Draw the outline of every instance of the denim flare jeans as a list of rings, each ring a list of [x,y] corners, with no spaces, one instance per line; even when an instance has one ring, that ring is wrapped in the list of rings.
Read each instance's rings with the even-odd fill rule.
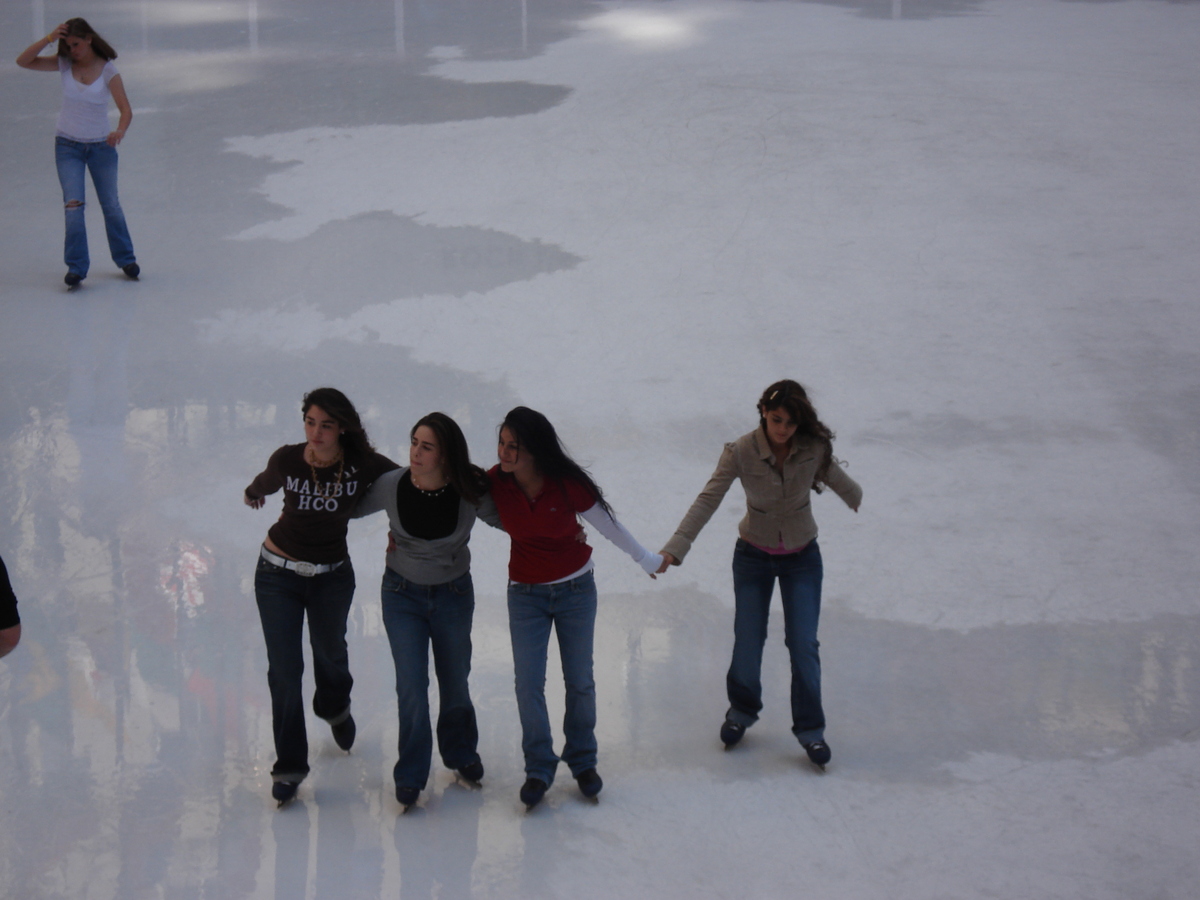
[[[477,751],[478,727],[468,685],[472,654],[471,632],[474,608],[473,582],[469,572],[446,584],[422,585],[408,581],[392,570],[385,569],[381,587],[382,614],[395,666],[399,724],[398,759],[393,771],[396,786],[425,789],[431,767],[432,741],[429,700],[429,650],[432,646],[439,691],[437,734],[439,752],[446,767],[456,770],[480,761]]]
[[[761,663],[774,584],[778,579],[784,617],[785,642],[790,654],[792,731],[801,743],[824,740],[825,719],[821,699],[820,666],[817,637],[823,568],[819,547],[815,539],[798,552],[780,555],[769,554],[740,539],[736,543],[733,561],[733,575],[735,599],[734,648],[727,679],[727,690],[730,707],[726,718],[748,727],[755,722],[762,707]]]
[[[333,725],[344,721],[350,712],[350,696],[353,680],[349,669],[346,628],[355,586],[355,575],[349,558],[332,572],[306,577],[259,559],[255,577],[255,592],[267,650],[268,678],[272,704],[274,738],[277,758],[272,774],[274,781],[301,782],[309,771],[307,741],[302,690],[304,620],[307,615],[316,689],[313,700],[313,713]]]
[[[555,754],[545,696],[547,653],[551,626],[557,634],[565,687],[564,746],[561,759],[575,776],[597,764],[595,683],[593,677],[593,649],[597,596],[593,572],[588,572],[570,581],[552,584],[510,583],[508,590],[509,621],[515,673],[516,695],[523,736],[522,741],[526,775],[552,784],[560,757]]]
[[[58,136],[55,145],[56,164],[63,195],[66,228],[64,260],[70,272],[86,278],[90,264],[85,221],[85,170],[90,171],[97,198],[103,214],[110,253],[117,266],[122,268],[136,261],[126,221],[118,199],[118,152],[105,142],[81,142]]]

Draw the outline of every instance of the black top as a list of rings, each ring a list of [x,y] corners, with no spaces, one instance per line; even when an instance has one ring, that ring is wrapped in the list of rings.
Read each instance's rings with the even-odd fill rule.
[[[418,488],[412,483],[410,469],[399,478],[396,490],[396,503],[401,526],[412,536],[424,540],[433,540],[449,536],[457,529],[460,501],[460,496],[454,487],[448,484],[436,491],[425,491]]]

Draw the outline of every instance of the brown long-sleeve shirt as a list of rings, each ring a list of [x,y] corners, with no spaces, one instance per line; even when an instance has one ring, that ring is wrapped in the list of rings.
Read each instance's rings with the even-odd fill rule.
[[[336,563],[349,556],[346,540],[348,522],[356,506],[372,483],[382,474],[398,467],[393,461],[373,451],[364,459],[345,459],[338,482],[339,467],[312,468],[304,459],[305,443],[283,446],[273,453],[266,467],[245,490],[246,495],[252,499],[259,499],[283,489],[283,512],[268,532],[268,537],[285,554],[299,560],[320,564]]]

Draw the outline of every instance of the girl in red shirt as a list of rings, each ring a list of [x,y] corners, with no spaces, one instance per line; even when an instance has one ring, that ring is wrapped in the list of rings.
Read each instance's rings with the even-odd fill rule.
[[[578,516],[627,553],[652,579],[663,558],[645,549],[615,518],[595,481],[566,453],[551,423],[539,412],[519,406],[508,413],[499,431],[498,465],[488,472],[492,496],[505,531],[511,536],[508,601],[517,701],[522,726],[526,779],[519,795],[528,809],[538,805],[552,782],[559,760],[566,762],[585,797],[596,797],[603,785],[597,770],[596,705],[593,671],[593,645],[597,600],[590,546],[580,539]],[[558,638],[566,695],[562,757],[554,752],[544,690],[548,644],[552,626]]]

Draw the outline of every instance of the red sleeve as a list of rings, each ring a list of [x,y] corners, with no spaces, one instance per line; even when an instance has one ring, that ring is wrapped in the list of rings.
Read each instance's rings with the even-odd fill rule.
[[[576,513],[581,513],[586,511],[596,504],[596,498],[584,484],[573,480],[564,480],[564,486],[568,499]]]

